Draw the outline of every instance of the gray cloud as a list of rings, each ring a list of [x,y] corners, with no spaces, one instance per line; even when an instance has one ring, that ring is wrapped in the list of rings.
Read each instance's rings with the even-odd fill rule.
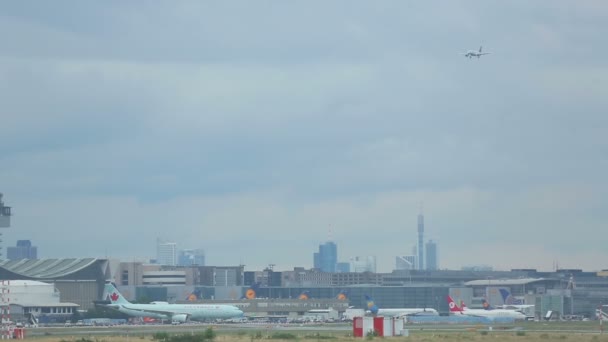
[[[185,247],[205,247],[210,262],[224,264],[244,261],[253,267],[281,261],[283,267],[311,264],[311,255],[332,225],[342,259],[355,255],[378,255],[381,270],[390,270],[394,256],[408,252],[415,239],[415,217],[420,201],[425,202],[429,236],[439,242],[442,266],[452,267],[484,261],[503,267],[550,267],[555,260],[569,260],[571,267],[601,268],[602,230],[605,221],[606,127],[607,84],[605,38],[607,5],[591,1],[574,6],[569,2],[454,2],[438,4],[387,2],[381,7],[361,2],[217,3],[186,2],[148,5],[120,1],[102,6],[57,2],[40,4],[2,3],[0,26],[0,100],[3,104],[0,156],[2,190],[17,212],[8,241],[35,236],[42,255],[114,255],[124,257],[152,256],[156,236],[173,239]],[[458,53],[481,45],[493,54],[478,60],[467,60]],[[504,258],[516,246],[528,254]],[[479,256],[489,249],[501,252],[493,259]],[[84,245],[94,237],[95,249]],[[41,230],[59,232],[39,236]],[[84,246],[69,248],[78,240]]]

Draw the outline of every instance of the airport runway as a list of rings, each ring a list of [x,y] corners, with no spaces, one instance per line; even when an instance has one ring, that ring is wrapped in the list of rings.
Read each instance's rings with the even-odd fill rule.
[[[179,325],[126,325],[102,327],[87,326],[83,327],[49,327],[27,328],[26,336],[80,336],[84,335],[135,336],[150,335],[157,332],[179,333],[188,332],[201,332],[211,327],[218,333],[227,333],[231,334],[250,333],[261,331],[268,334],[284,331],[306,334],[316,332],[344,336],[352,332],[352,327],[350,323],[312,324],[282,324],[260,323],[224,324],[191,323]],[[441,324],[409,324],[405,326],[412,334],[434,332],[463,332],[491,330],[496,333],[505,332],[524,331],[530,333],[600,334],[599,325],[595,322],[553,322],[549,323],[539,322],[523,322],[514,324],[502,325]]]
[[[314,332],[342,332],[345,334],[353,330],[350,324],[326,324],[328,325],[314,324],[307,325],[301,324],[207,324],[202,323],[200,324],[164,325],[125,325],[109,326],[105,327],[101,326],[67,327],[49,327],[27,328],[27,336],[59,336],[82,335],[147,335],[159,332],[179,333],[180,332],[201,332],[211,327],[218,332],[229,332],[236,333],[240,331],[291,331]]]

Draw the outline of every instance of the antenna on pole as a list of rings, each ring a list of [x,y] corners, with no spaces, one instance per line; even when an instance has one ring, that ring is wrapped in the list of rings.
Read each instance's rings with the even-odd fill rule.
[[[332,231],[331,223],[329,224],[328,233],[328,241],[332,241],[333,240]]]

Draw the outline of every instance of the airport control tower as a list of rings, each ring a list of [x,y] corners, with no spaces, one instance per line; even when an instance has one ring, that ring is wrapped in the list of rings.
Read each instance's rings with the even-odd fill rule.
[[[10,227],[11,207],[5,206],[3,200],[3,195],[4,194],[0,193],[0,228],[6,228]],[[0,231],[0,259],[2,256],[1,249],[1,245],[2,241],[1,238],[2,234]]]

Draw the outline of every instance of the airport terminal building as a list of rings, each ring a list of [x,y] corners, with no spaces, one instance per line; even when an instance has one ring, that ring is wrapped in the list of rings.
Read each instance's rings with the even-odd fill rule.
[[[2,294],[7,303],[10,305],[10,320],[17,322],[38,323],[40,320],[42,323],[51,322],[62,322],[70,318],[80,305],[73,303],[60,301],[60,294],[53,284],[46,283],[38,281],[25,280],[1,281]],[[35,316],[35,320],[30,318]]]
[[[260,271],[245,271],[243,266],[165,266],[140,263],[111,263],[108,259],[85,258],[0,260],[0,281],[34,281],[52,284],[65,308],[52,310],[58,313],[66,313],[77,305],[78,310],[87,310],[94,307],[94,301],[102,299],[103,288],[106,280],[113,280],[126,298],[132,300],[183,302],[195,291],[200,294],[198,302],[229,302],[243,307],[247,314],[256,315],[290,314],[303,315],[307,310],[331,310],[342,311],[349,307],[366,308],[365,295],[372,296],[377,306],[384,308],[433,308],[443,315],[448,315],[447,295],[466,302],[472,308],[481,307],[481,299],[486,299],[494,306],[510,303],[535,304],[533,315],[537,318],[543,317],[549,310],[561,316],[580,315],[593,318],[598,305],[608,303],[608,272],[586,272],[574,269],[540,272],[530,269],[503,271],[454,271],[442,270],[428,271],[402,270],[389,273],[328,273],[313,269],[295,268],[291,271],[278,272],[268,269]],[[255,283],[259,285],[256,292],[258,301],[254,303],[243,299],[248,288]],[[348,293],[346,301],[336,299],[341,291]],[[307,292],[308,302],[297,300],[302,292]],[[501,296],[505,289],[509,294],[508,298]],[[27,305],[44,304],[45,300]]]
[[[115,282],[128,298],[135,299],[143,297],[153,300],[184,301],[189,294],[196,290],[202,295],[201,301],[239,302],[249,286],[255,283],[262,284],[257,290],[257,298],[288,301],[298,298],[300,293],[307,292],[310,301],[335,299],[341,290],[347,290],[349,307],[366,308],[364,295],[372,296],[376,304],[385,308],[415,307],[435,309],[443,315],[450,314],[446,299],[447,294],[459,300],[463,300],[472,308],[481,308],[481,300],[485,298],[494,306],[500,306],[512,302],[536,305],[531,315],[540,319],[550,310],[558,315],[581,315],[592,318],[598,305],[608,302],[608,272],[585,272],[575,269],[565,269],[552,272],[539,272],[533,269],[516,269],[509,271],[472,270],[462,271],[440,270],[429,271],[403,270],[386,273],[332,273],[298,267],[291,271],[278,272],[268,269],[261,271],[244,271],[243,266],[229,267],[208,266],[188,268],[155,266],[153,272],[158,283],[150,282],[145,264],[131,266],[123,262]],[[163,283],[162,272],[167,272],[167,280],[177,272],[181,272],[182,284],[175,286]],[[509,298],[502,298],[500,290],[507,290]],[[121,283],[121,279],[129,279],[129,283]],[[132,271],[138,276],[132,278]]]
[[[69,258],[67,259],[34,259],[0,260],[0,279],[5,281],[26,280],[35,281],[52,284],[56,290],[62,303],[73,303],[83,310],[89,309],[94,307],[93,301],[101,297],[106,279],[111,279],[109,263],[107,259],[85,258]]]

